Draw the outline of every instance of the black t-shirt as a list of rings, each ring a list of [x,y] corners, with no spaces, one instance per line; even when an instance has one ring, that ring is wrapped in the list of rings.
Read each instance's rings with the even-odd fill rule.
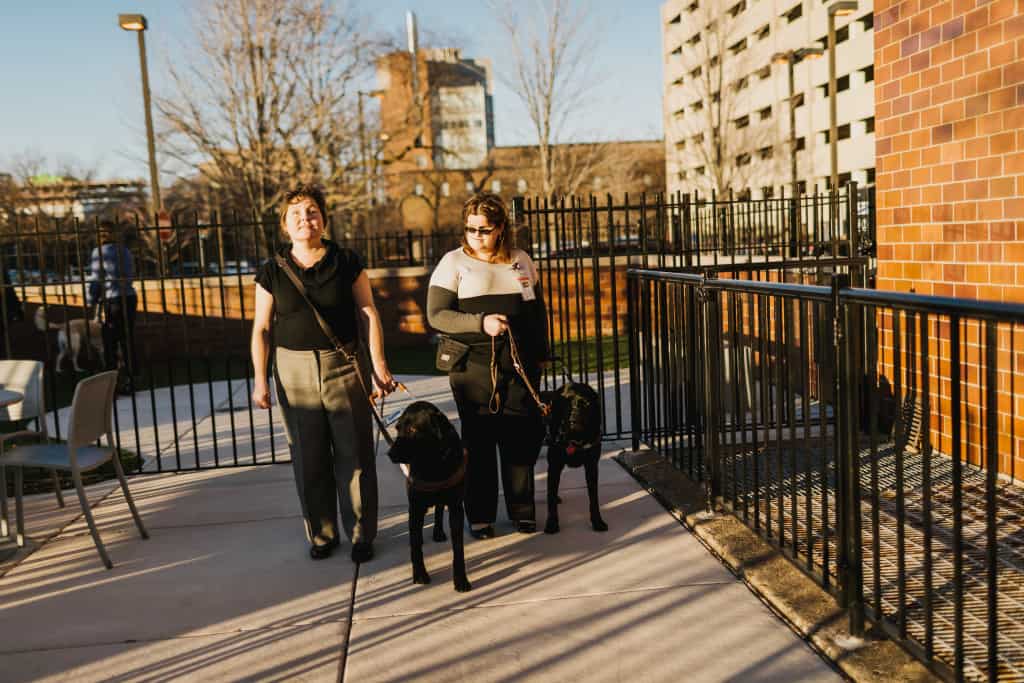
[[[343,344],[357,339],[356,312],[351,287],[365,267],[359,254],[325,239],[326,252],[324,257],[310,268],[304,270],[289,257],[290,245],[282,247],[278,252],[303,282],[307,295]],[[274,344],[292,350],[325,350],[333,348],[309,307],[287,275],[283,273],[275,259],[271,259],[262,265],[256,276],[256,282],[274,296],[275,318],[272,325]]]

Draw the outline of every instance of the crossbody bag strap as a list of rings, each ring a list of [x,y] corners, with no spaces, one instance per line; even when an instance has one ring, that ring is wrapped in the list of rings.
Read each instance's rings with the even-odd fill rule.
[[[275,260],[313,312],[315,318],[330,342],[353,366],[357,377],[370,405],[371,413],[384,439],[391,446],[394,441],[388,432],[383,420],[377,410],[374,402],[371,397],[371,393],[361,371],[357,357],[346,350],[327,322],[320,313],[315,304],[309,299],[304,285],[299,277],[292,269],[285,258],[280,255],[276,255]]]

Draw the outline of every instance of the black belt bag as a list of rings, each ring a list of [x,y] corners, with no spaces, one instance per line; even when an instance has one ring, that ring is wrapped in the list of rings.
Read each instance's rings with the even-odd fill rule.
[[[471,346],[445,335],[440,335],[437,347],[437,351],[435,361],[436,368],[442,372],[449,373],[459,365],[465,358],[469,352]]]

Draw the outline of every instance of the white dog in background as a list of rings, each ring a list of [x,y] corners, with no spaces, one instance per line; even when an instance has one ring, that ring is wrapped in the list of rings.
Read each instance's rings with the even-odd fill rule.
[[[48,322],[45,307],[40,305],[35,314],[35,326],[41,331],[58,330],[57,340],[59,352],[55,362],[56,371],[62,371],[61,366],[66,356],[70,353],[73,366],[76,372],[82,372],[78,359],[84,343],[88,343],[95,350],[103,364],[104,354],[101,323],[95,319],[74,318],[62,323]]]

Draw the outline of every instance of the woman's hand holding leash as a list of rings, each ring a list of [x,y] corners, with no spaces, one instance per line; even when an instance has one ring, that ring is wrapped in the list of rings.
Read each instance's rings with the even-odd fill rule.
[[[489,314],[483,318],[483,331],[487,334],[493,337],[499,336],[508,330],[509,326],[507,317],[502,314]]]
[[[385,363],[375,364],[373,372],[374,388],[372,395],[373,400],[385,397],[393,392],[398,388],[398,384]]]

